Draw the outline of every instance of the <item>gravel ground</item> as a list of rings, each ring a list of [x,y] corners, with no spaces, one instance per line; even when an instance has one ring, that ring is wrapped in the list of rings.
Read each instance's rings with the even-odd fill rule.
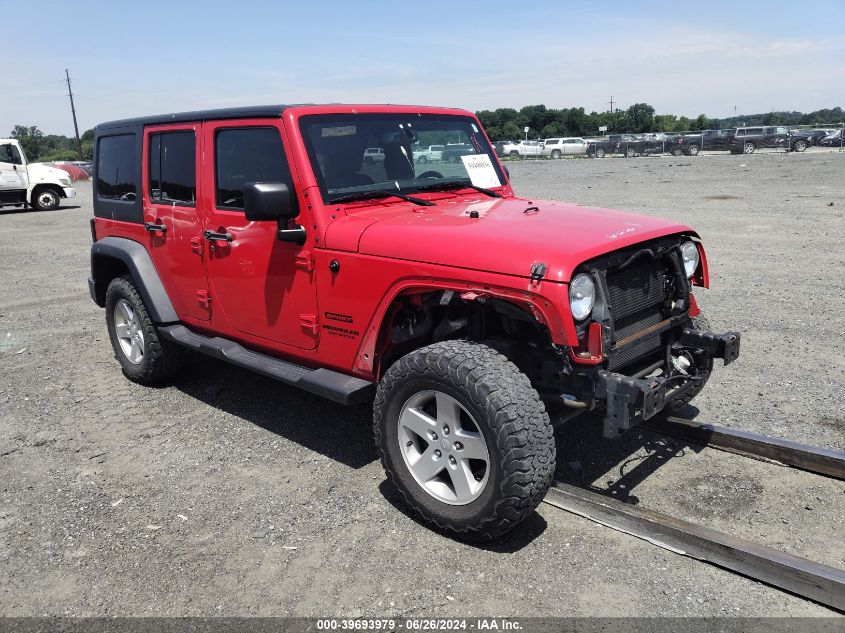
[[[407,515],[386,483],[372,443],[368,408],[342,408],[210,359],[198,358],[173,386],[148,390],[126,381],[111,353],[102,312],[89,300],[86,283],[89,243],[90,187],[80,184],[78,205],[44,213],[0,212],[0,479],[0,614],[5,615],[393,615],[651,616],[656,615],[831,615],[823,607],[543,505],[517,532],[487,546],[464,545],[429,531]],[[697,295],[714,328],[742,330],[744,347],[739,362],[718,371],[695,404],[701,419],[841,449],[845,448],[845,365],[843,253],[839,235],[845,209],[845,153],[509,162],[516,190],[524,194],[634,210],[688,222],[700,231],[709,252],[712,288]],[[613,444],[602,439],[595,420],[585,418],[563,425],[559,433],[559,479],[608,489],[651,507],[839,567],[845,567],[845,484],[710,450],[699,450],[636,430]]]

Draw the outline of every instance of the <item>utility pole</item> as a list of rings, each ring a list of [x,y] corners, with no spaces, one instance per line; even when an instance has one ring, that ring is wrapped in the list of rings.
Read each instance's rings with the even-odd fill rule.
[[[80,137],[78,127],[71,85],[68,69],[66,69],[66,82],[68,86],[68,94],[70,102],[74,125],[78,160],[82,161],[83,157]]]

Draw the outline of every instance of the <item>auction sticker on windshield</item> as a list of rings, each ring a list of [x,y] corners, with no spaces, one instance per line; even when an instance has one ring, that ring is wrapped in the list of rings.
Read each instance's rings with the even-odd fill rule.
[[[501,185],[498,176],[490,159],[486,154],[472,155],[462,156],[461,159],[473,185],[480,187],[487,188],[496,187]]]

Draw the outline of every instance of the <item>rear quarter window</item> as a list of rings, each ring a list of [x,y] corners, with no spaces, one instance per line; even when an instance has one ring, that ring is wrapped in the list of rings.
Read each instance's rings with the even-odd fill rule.
[[[134,201],[137,194],[136,181],[136,145],[134,134],[117,135],[100,137],[98,143],[98,158],[96,168],[96,183],[99,198],[107,200]]]

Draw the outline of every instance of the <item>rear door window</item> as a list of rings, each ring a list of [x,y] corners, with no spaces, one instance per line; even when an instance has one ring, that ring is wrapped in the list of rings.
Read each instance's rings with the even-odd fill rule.
[[[196,140],[194,131],[174,131],[175,132],[152,133],[149,138],[149,183],[150,199],[155,202],[164,202],[193,207],[196,203]]]

